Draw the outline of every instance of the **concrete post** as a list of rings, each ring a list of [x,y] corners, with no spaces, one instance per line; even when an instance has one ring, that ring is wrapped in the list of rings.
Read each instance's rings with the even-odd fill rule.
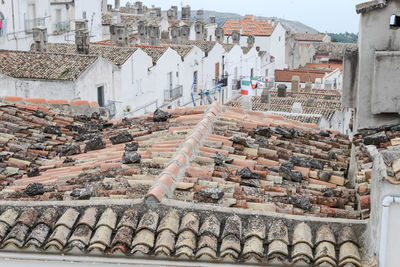
[[[292,80],[291,89],[292,92],[297,92],[299,91],[300,83],[300,77],[298,76],[292,76]]]
[[[305,92],[311,92],[312,90],[312,82],[306,82],[305,87]]]
[[[278,87],[278,97],[286,97],[287,91],[287,86],[283,84],[279,84]]]

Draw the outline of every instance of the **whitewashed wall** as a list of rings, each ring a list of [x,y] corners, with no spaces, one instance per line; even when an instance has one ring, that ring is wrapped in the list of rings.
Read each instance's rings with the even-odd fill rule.
[[[224,100],[230,100],[233,96],[232,87],[234,84],[234,80],[239,80],[241,76],[241,67],[243,54],[243,50],[237,45],[235,45],[229,52],[225,54],[225,72],[227,72],[229,76],[228,77],[228,86],[225,98],[227,98]]]
[[[168,48],[158,61],[157,64],[150,69],[149,81],[149,85],[147,85],[146,91],[153,90],[155,91],[156,99],[158,107],[165,105],[164,96],[164,91],[169,88],[168,81],[168,73],[173,72],[172,79],[173,88],[181,84],[181,75],[180,70],[182,62],[181,57],[175,51],[170,48]],[[172,104],[172,108],[176,107],[177,103],[176,102]],[[177,73],[179,74],[177,78]]]
[[[83,15],[86,11],[86,20],[88,20],[88,26],[90,33],[91,37],[90,42],[96,42],[102,40],[102,24],[101,1],[95,0],[75,0],[75,19],[84,19]]]
[[[215,85],[213,80],[215,79],[215,67],[216,63],[219,63],[219,70],[220,76],[222,73],[222,57],[225,53],[225,49],[223,48],[221,44],[218,43],[217,42],[213,48],[203,60],[202,75],[200,80],[199,81],[199,88],[207,89],[212,90],[210,89],[214,89]]]
[[[154,100],[156,99],[156,90],[152,85],[148,70],[152,65],[152,59],[144,52],[139,48],[125,63],[122,67],[120,73],[120,81],[121,83],[117,98],[119,103],[120,108],[118,110],[117,117],[129,115],[139,116],[155,110]],[[128,105],[130,108],[130,112],[127,112]]]
[[[191,90],[194,79],[194,72],[197,71],[197,77],[198,83],[202,76],[202,61],[205,55],[201,49],[196,46],[194,46],[191,52],[185,57],[181,67],[182,79],[181,79],[183,87],[183,94],[182,105],[184,106],[189,105],[193,105],[192,102]],[[194,96],[196,100],[198,98],[197,91]]]
[[[0,1],[0,12],[5,16],[6,20],[6,28],[3,30],[6,31],[6,36],[0,39],[0,49],[21,50],[29,50],[33,42],[33,37],[32,33],[27,33],[25,29],[25,19],[28,19],[28,4],[35,4],[35,10],[36,18],[43,18],[45,21],[45,26],[49,28],[50,22],[50,0],[33,0],[13,1],[7,0],[9,1]]]

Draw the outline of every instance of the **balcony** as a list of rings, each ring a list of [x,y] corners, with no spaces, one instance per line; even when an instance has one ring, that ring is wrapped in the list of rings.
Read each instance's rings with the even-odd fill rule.
[[[35,19],[31,19],[25,20],[25,32],[30,33],[34,32],[33,31],[33,28],[39,26],[45,26],[45,18],[37,18]]]
[[[52,33],[57,34],[61,34],[67,32],[71,31],[70,30],[70,25],[69,21],[64,21],[66,22],[59,22],[54,24],[54,32]]]
[[[165,102],[169,102],[177,99],[181,97],[182,97],[183,93],[183,86],[180,85],[172,89],[168,89],[164,91],[164,98]]]

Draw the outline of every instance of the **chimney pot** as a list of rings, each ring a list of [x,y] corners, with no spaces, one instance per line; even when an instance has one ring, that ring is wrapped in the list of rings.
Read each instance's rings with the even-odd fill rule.
[[[286,97],[287,90],[287,86],[283,84],[279,84],[278,87],[278,97]]]
[[[35,51],[39,52],[46,51],[47,47],[48,36],[47,35],[47,29],[46,27],[38,26],[33,28],[33,32],[34,46]]]

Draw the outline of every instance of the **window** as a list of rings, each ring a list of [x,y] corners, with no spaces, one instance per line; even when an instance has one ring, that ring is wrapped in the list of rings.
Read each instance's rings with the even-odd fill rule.
[[[98,101],[97,101],[99,106],[102,107],[106,106],[105,105],[104,96],[104,86],[99,86],[97,89],[97,91]]]
[[[281,36],[279,36],[279,43],[281,40]]]
[[[268,78],[269,74],[269,69],[266,69],[265,73],[265,77]]]
[[[390,21],[390,28],[392,29],[396,29],[400,28],[400,16],[392,15]]]
[[[169,72],[167,75],[168,83],[167,85],[170,91],[171,90],[173,89],[173,72]]]
[[[193,78],[194,82],[193,83],[193,90],[195,91],[197,90],[198,78],[198,72],[196,71],[194,71]]]
[[[250,78],[254,77],[254,69],[252,68],[251,67]]]
[[[84,11],[83,14],[83,19],[86,19],[86,11]]]

